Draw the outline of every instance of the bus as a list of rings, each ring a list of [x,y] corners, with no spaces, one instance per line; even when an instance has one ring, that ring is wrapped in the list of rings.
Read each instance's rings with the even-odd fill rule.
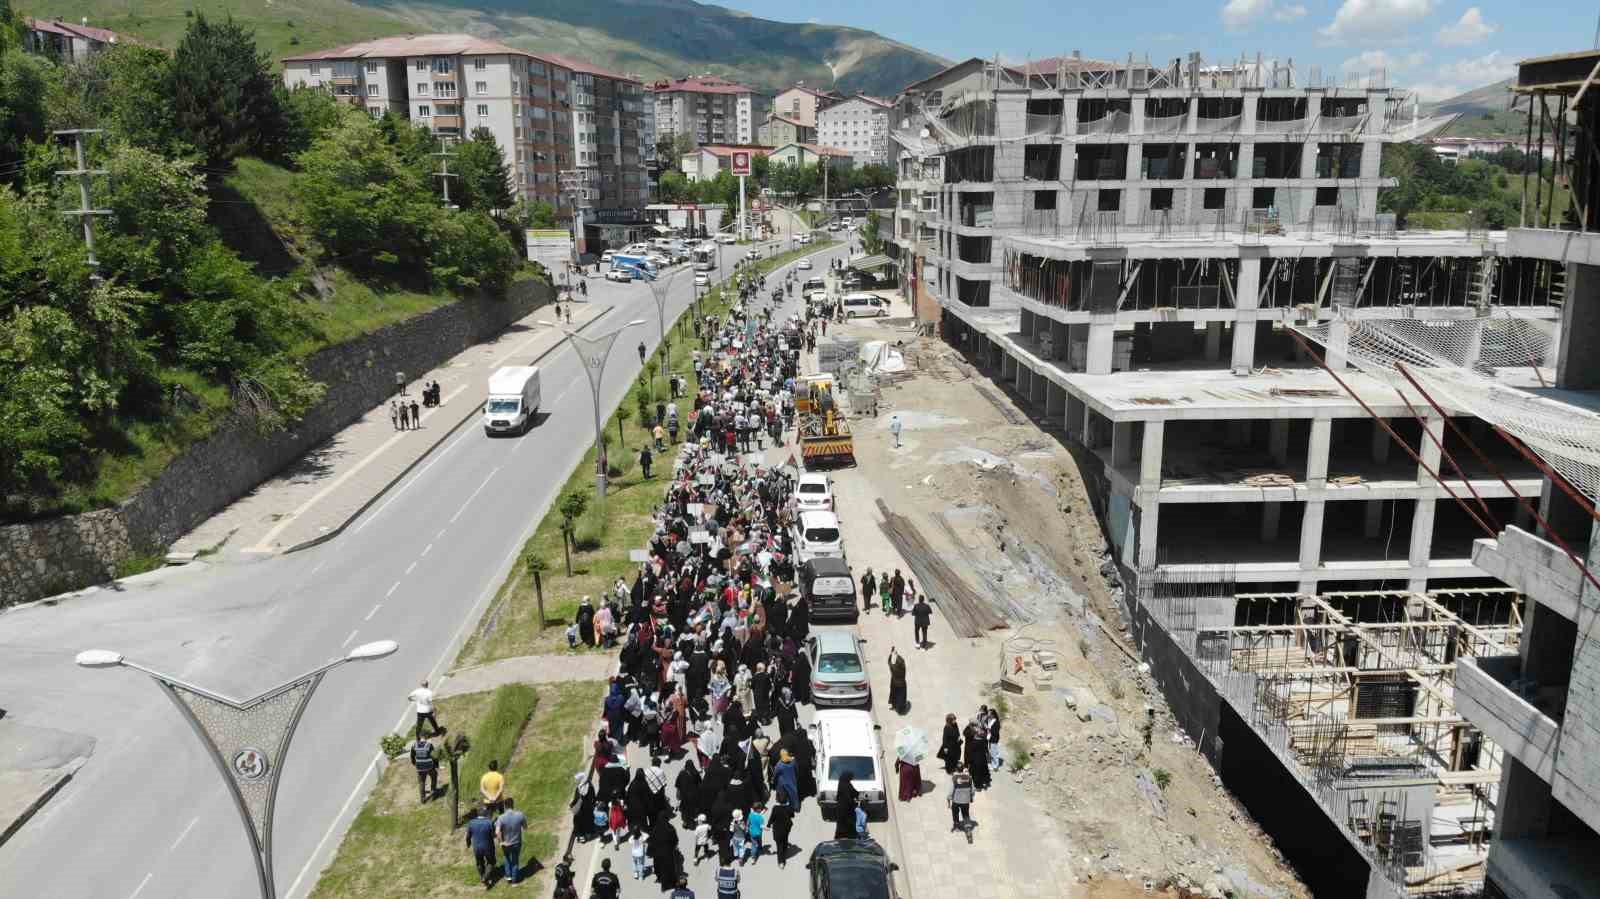
[[[657,267],[654,261],[643,255],[614,254],[611,261],[612,270],[624,269],[629,271],[637,277],[643,277],[653,281],[657,275]]]
[[[717,265],[718,247],[713,243],[705,243],[695,247],[691,252],[694,271],[707,271],[715,269]]]

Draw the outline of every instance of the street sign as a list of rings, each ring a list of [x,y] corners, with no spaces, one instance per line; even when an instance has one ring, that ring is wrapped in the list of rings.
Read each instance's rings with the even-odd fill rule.
[[[749,150],[734,150],[731,155],[731,173],[736,177],[752,175],[751,154]]]

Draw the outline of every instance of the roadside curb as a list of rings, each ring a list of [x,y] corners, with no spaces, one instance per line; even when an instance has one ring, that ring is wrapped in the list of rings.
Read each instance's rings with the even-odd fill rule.
[[[63,788],[72,780],[76,771],[86,760],[81,757],[64,767],[64,773],[35,797],[0,833],[0,847],[2,847],[41,809]]]
[[[334,539],[415,468],[419,464],[426,459],[442,444],[456,433],[468,421],[479,413],[480,409],[474,408],[440,434],[427,449],[375,492],[340,524],[326,532],[308,540],[295,544],[281,551],[278,555],[286,555],[317,546]],[[563,337],[531,360],[530,364],[537,363],[566,344],[568,338]],[[579,332],[608,315],[616,307],[608,305],[595,316],[572,330]]]

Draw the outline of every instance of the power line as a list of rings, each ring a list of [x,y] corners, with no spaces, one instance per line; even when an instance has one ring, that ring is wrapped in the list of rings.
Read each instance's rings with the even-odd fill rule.
[[[111,210],[93,208],[91,198],[93,176],[108,174],[106,170],[88,168],[85,135],[104,133],[101,129],[72,129],[53,132],[59,136],[71,135],[74,139],[77,168],[55,172],[56,176],[77,177],[79,185],[80,208],[62,211],[64,215],[79,217],[87,250],[87,261],[93,271],[92,278],[98,279],[98,261],[95,252],[93,217],[99,215],[111,215]]]

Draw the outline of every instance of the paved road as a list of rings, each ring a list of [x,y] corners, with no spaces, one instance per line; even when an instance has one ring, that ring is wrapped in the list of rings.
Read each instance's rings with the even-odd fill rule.
[[[566,348],[543,360],[546,421],[522,439],[490,440],[476,427],[464,427],[334,542],[300,553],[256,562],[188,566],[118,591],[105,590],[52,607],[36,606],[0,616],[0,704],[23,723],[84,733],[97,739],[97,752],[72,783],[0,851],[0,895],[70,897],[251,897],[256,891],[246,838],[226,791],[182,722],[155,687],[132,670],[86,671],[72,666],[73,654],[88,647],[114,648],[143,663],[236,696],[246,696],[340,655],[343,648],[373,639],[396,638],[403,650],[387,661],[346,666],[333,673],[307,710],[282,776],[275,844],[278,893],[296,899],[307,894],[367,789],[376,740],[409,713],[403,698],[420,678],[438,673],[507,570],[513,556],[593,437],[589,389],[574,352]],[[615,407],[639,370],[636,342],[656,345],[655,305],[646,286],[590,280],[590,298],[618,306],[607,319],[651,321],[620,339],[602,389],[607,408]],[[668,313],[680,313],[690,302],[692,278],[686,274],[675,283]]]

